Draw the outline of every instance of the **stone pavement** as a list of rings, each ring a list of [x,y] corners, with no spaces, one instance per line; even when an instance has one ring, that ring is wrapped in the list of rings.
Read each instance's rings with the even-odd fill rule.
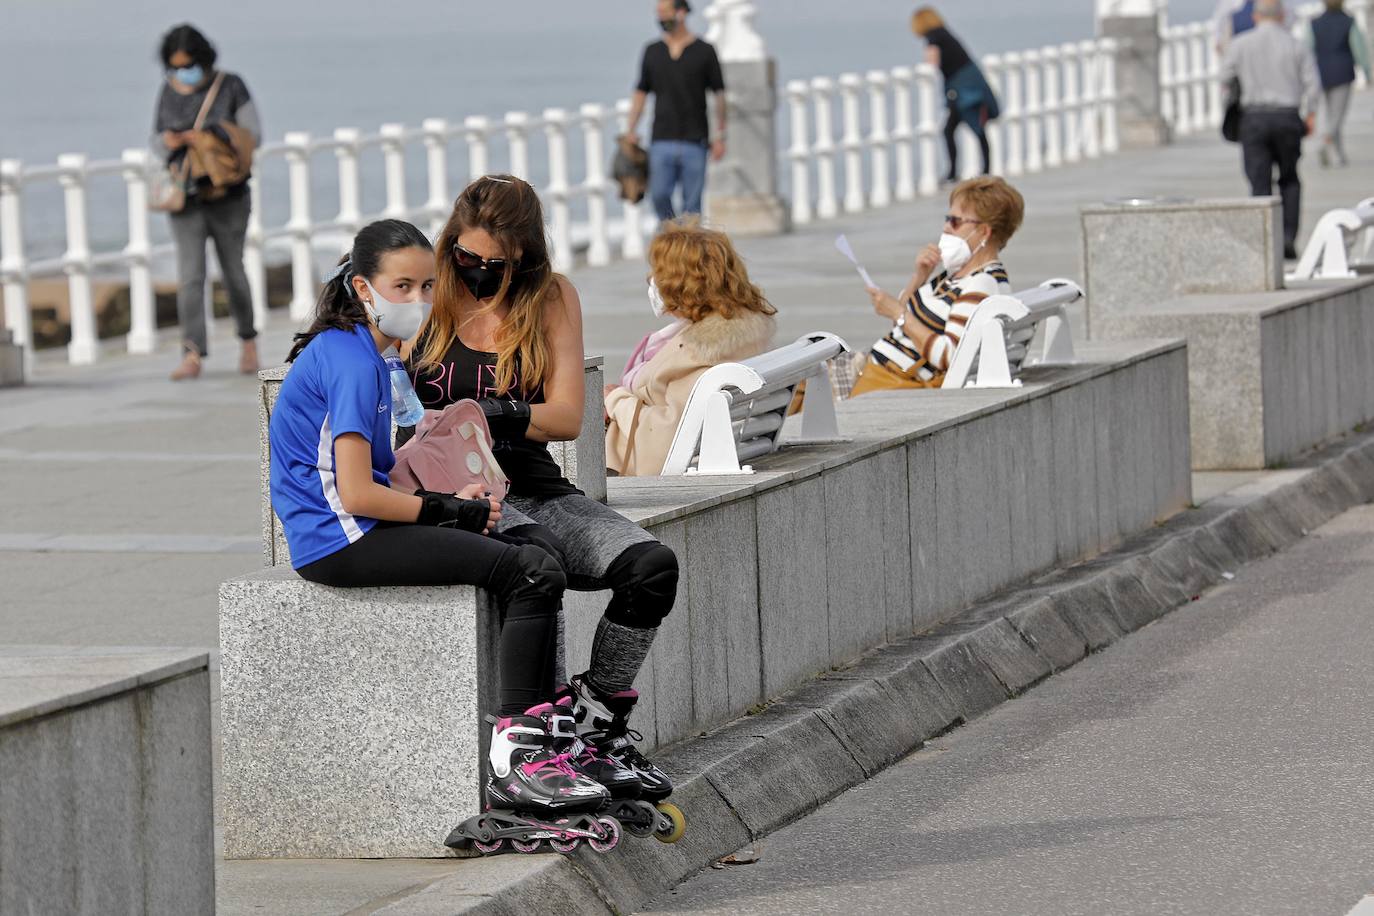
[[[0,644],[217,646],[216,593],[219,582],[259,566],[256,380],[232,375],[233,341],[223,322],[215,329],[206,376],[194,384],[174,386],[164,380],[175,359],[175,336],[166,336],[158,356],[129,358],[109,347],[104,363],[73,369],[47,353],[27,388],[0,390],[0,464],[7,470],[0,492],[0,576],[5,595]],[[780,310],[780,340],[818,329],[833,330],[862,347],[882,330],[850,266],[832,248],[834,234],[845,232],[873,275],[893,288],[905,276],[916,247],[937,233],[945,200],[929,199],[872,214],[843,217],[787,236],[741,242],[753,275]],[[1208,135],[1159,151],[1129,153],[1016,181],[1028,198],[1028,222],[1005,256],[1015,282],[1080,274],[1077,207],[1114,196],[1220,196],[1245,194],[1237,148]],[[585,304],[587,352],[604,354],[614,372],[635,340],[655,324],[644,296],[644,265],[626,263],[573,274]],[[1304,228],[1330,207],[1352,204],[1374,191],[1370,155],[1374,94],[1355,97],[1348,130],[1357,162],[1346,170],[1320,170],[1313,156],[1305,159]],[[371,868],[375,883],[359,875],[355,902],[387,894],[407,865]],[[278,313],[265,334],[262,350],[267,357],[284,355],[292,328]]]

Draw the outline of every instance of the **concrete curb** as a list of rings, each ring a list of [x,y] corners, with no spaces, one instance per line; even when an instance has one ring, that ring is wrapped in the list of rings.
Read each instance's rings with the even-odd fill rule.
[[[1374,435],[1359,435],[1325,448],[1296,469],[1274,472],[1134,538],[1107,554],[1049,575],[973,607],[930,632],[871,652],[849,669],[824,676],[776,700],[761,712],[663,752],[657,760],[676,780],[674,800],[689,816],[684,840],[672,846],[628,838],[614,855],[510,856],[485,861],[376,912],[403,913],[631,912],[717,859],[797,819],[919,747],[924,741],[966,722],[1221,583],[1245,564],[1279,551],[1350,507],[1374,500]],[[492,873],[490,885],[478,875],[499,861],[502,878]]]

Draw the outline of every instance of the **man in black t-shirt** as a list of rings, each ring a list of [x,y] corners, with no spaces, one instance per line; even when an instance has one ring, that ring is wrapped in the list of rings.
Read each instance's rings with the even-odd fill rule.
[[[661,221],[676,217],[673,201],[674,189],[682,185],[682,213],[700,213],[706,173],[708,149],[712,160],[719,160],[725,153],[726,107],[722,69],[714,48],[688,30],[685,22],[690,9],[688,0],[657,0],[657,15],[665,37],[645,47],[628,122],[628,133],[634,137],[649,93],[655,95],[655,109],[649,155],[650,196]],[[716,131],[713,138],[708,128],[707,92],[715,94]]]

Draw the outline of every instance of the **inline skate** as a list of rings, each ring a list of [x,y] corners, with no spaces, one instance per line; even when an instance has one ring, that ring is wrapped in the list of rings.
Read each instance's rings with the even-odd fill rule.
[[[576,741],[575,729],[565,710],[547,703],[528,709],[524,715],[501,718],[487,717],[493,726],[483,813],[468,819],[452,830],[444,844],[456,849],[471,846],[485,855],[502,851],[507,843],[518,853],[534,853],[544,841],[556,852],[572,853],[585,841],[595,852],[604,853],[615,849],[621,839],[621,824],[601,810],[610,802],[610,791],[573,765],[569,751],[559,749]]]
[[[578,736],[593,755],[633,774],[640,785],[638,796],[617,798],[613,795],[608,813],[623,824],[626,830],[636,836],[652,836],[664,843],[674,843],[681,839],[686,827],[685,817],[678,806],[665,801],[672,794],[673,786],[666,774],[641,753],[633,743],[643,737],[628,727],[628,720],[638,700],[638,693],[632,689],[604,696],[593,689],[584,674],[572,678],[562,703],[570,699]]]

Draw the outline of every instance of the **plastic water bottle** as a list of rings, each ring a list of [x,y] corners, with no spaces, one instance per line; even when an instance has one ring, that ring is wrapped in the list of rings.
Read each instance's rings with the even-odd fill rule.
[[[417,425],[423,416],[424,408],[420,401],[398,352],[394,347],[390,347],[382,354],[390,376],[392,388],[393,415],[397,427],[412,427]]]

